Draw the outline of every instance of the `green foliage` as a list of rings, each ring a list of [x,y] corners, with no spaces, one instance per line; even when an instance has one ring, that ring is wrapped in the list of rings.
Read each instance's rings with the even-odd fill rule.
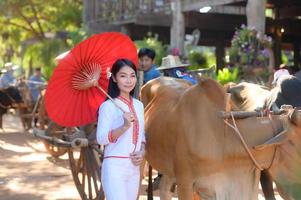
[[[80,30],[82,23],[82,0],[53,0],[49,1],[33,0],[0,0],[0,25],[5,28],[0,29],[0,35],[2,36],[0,46],[0,64],[11,60],[15,63],[20,63],[20,59],[22,61],[23,56],[25,60],[20,64],[25,64],[25,68],[28,69],[29,61],[32,60],[32,66],[38,66],[45,67],[48,69],[43,69],[43,73],[54,66],[54,57],[61,52],[62,49],[68,49],[72,47],[80,40],[84,37],[85,32]],[[66,37],[70,31],[72,36],[66,41],[64,37],[59,36],[57,33],[63,33]],[[6,56],[7,49],[11,48],[13,51],[13,56]],[[48,37],[49,33],[56,37]],[[51,73],[50,71],[47,76]]]
[[[189,63],[193,66],[198,66],[200,68],[205,68],[207,66],[207,62],[206,58],[203,54],[203,53],[193,50],[189,51],[188,57]]]
[[[206,47],[198,47],[196,48],[190,48],[190,50],[188,52],[188,61],[191,65],[187,68],[189,68],[189,70],[194,70],[202,68],[208,68],[214,65],[216,65],[216,57],[212,48]]]
[[[74,31],[69,32],[69,38],[67,39],[67,43],[68,45],[73,47],[74,46],[83,40],[89,37],[89,35],[87,31],[88,30],[86,30],[82,28],[81,29]]]
[[[158,40],[158,36],[156,33],[153,37],[152,33],[148,33],[147,37],[146,37],[142,40],[138,40],[134,41],[138,50],[142,48],[150,48],[156,51],[155,63],[158,67],[159,66],[161,65],[161,61],[162,59],[165,55],[166,50],[166,46],[163,45],[161,41]]]
[[[219,82],[224,85],[225,84],[229,82],[233,82],[235,83],[239,82],[239,76],[238,78],[239,71],[238,67],[234,67],[234,68],[230,70],[229,68],[223,68],[222,70],[218,70],[218,73],[217,78],[218,82]]]
[[[27,48],[25,52],[22,65],[24,69],[29,70],[30,64],[31,63],[32,63],[34,68],[37,67],[42,67],[43,69],[43,75],[47,78],[45,79],[49,79],[55,66],[57,64],[54,58],[61,52],[66,51],[66,48],[67,49],[65,45],[62,41],[58,39],[53,39],[55,40],[46,40],[42,42],[37,43]]]

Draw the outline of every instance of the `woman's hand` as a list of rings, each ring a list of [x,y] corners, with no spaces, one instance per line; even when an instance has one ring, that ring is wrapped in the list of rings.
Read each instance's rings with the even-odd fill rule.
[[[137,166],[141,164],[143,160],[145,152],[143,151],[145,150],[141,150],[130,154],[130,158],[131,158],[133,164]]]
[[[134,120],[134,115],[130,112],[126,112],[123,114],[124,122],[124,126],[126,127],[130,127],[131,126],[131,122],[135,121]]]

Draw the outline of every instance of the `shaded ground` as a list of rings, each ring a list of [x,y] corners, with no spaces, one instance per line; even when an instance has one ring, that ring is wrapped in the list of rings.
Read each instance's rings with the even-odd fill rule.
[[[5,133],[0,129],[0,200],[5,200],[81,200],[73,182],[67,155],[57,159],[52,158],[45,150],[43,143],[28,132],[24,132],[19,119],[15,116],[11,115],[4,115],[4,125]],[[145,191],[147,182],[144,180],[141,190],[141,194],[139,200],[145,200],[147,199]],[[156,190],[154,199],[158,200],[158,193]],[[260,193],[259,200],[264,199]],[[277,200],[281,200],[281,198],[277,196]]]

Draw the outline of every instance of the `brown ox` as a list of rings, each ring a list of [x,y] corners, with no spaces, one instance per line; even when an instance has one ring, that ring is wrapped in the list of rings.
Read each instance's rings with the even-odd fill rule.
[[[212,79],[201,79],[197,85],[190,87],[182,82],[171,78],[160,78],[150,82],[143,87],[141,93],[142,100],[145,104],[145,124],[147,141],[146,150],[146,158],[153,167],[169,177],[174,177],[178,186],[179,200],[188,200],[193,198],[193,189],[201,191],[201,199],[236,200],[249,200],[257,199],[260,170],[254,164],[239,138],[232,128],[226,125],[222,119],[218,117],[217,113],[225,108],[226,94],[222,86]],[[298,162],[287,154],[297,152],[294,146],[301,147],[301,115],[295,110],[290,110],[285,114],[278,116],[273,116],[271,120],[265,117],[261,118],[253,117],[236,121],[237,126],[255,159],[263,169],[268,169],[273,177],[277,184],[281,184],[288,194],[286,184],[290,189],[292,185],[299,189],[301,180],[289,181],[295,179],[291,174],[297,174],[294,164]],[[283,176],[290,176],[285,183],[281,182]],[[257,147],[256,151],[253,147]]]

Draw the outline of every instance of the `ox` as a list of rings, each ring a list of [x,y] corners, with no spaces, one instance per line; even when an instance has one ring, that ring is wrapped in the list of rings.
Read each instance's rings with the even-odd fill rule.
[[[241,83],[237,85],[228,86],[227,90],[231,93],[231,97],[234,104],[239,110],[252,111],[256,109],[261,108],[266,109],[266,108],[270,109],[274,111],[278,111],[279,107],[285,104],[293,105],[291,106],[296,107],[301,107],[301,83],[298,79],[293,76],[286,76],[279,79],[275,88],[270,91],[266,88],[262,86],[250,83]],[[272,181],[267,171],[263,172],[261,178],[261,182],[262,186],[266,199],[275,199],[273,194]],[[284,197],[288,195],[284,195],[283,198],[288,199],[288,198]]]
[[[22,98],[18,90],[14,87],[10,87],[5,89],[0,90],[0,126],[1,130],[3,128],[2,119],[3,114],[5,114],[9,108],[15,108],[20,103],[22,103]]]
[[[252,117],[235,121],[237,126],[248,147],[244,148],[241,141],[234,130],[225,124],[224,120],[219,118],[217,113],[226,109],[226,94],[223,87],[215,81],[207,78],[201,79],[197,85],[189,87],[179,80],[164,77],[156,79],[145,85],[141,91],[141,98],[145,106],[145,125],[147,142],[146,147],[146,158],[153,167],[167,176],[175,179],[178,186],[179,200],[187,200],[192,199],[194,190],[201,191],[201,199],[211,199],[224,200],[229,199],[238,200],[250,200],[257,199],[260,173],[259,168],[267,169],[285,194],[291,194],[296,199],[295,193],[286,188],[300,189],[301,180],[291,175],[297,174],[295,166],[301,159],[297,149],[301,147],[301,117],[297,110],[290,109],[284,115],[258,118]],[[285,176],[289,177],[283,182]],[[251,153],[247,154],[247,148]],[[258,169],[253,163],[257,163]],[[250,159],[251,154],[254,158]]]
[[[237,85],[230,85],[226,87],[227,91],[231,94],[231,98],[234,104],[238,110],[252,111],[258,108],[263,108],[263,109],[267,108],[273,111],[277,111],[283,104],[291,105],[294,107],[301,107],[301,81],[293,76],[283,76],[277,81],[277,85],[270,91],[266,87],[251,83],[244,82]]]

